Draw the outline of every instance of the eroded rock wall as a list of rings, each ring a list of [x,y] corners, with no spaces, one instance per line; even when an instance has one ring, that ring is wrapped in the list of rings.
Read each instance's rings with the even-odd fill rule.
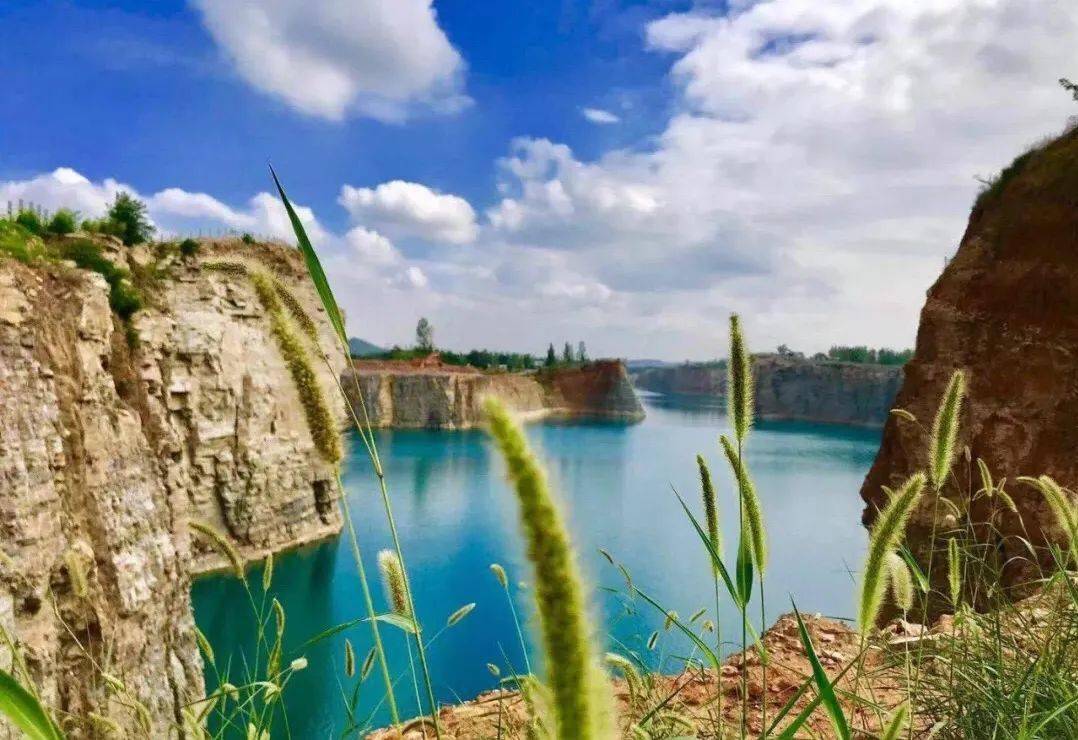
[[[511,409],[527,418],[561,415],[576,415],[632,421],[643,418],[644,413],[622,363],[615,361],[597,361],[584,367],[527,373],[508,373],[490,374],[453,367],[408,367],[401,363],[386,363],[375,361],[355,361],[353,370],[342,374],[342,384],[357,410],[365,403],[372,425],[379,427],[460,429],[478,426],[482,421],[482,400],[489,395],[497,396]]]
[[[182,707],[203,694],[202,664],[195,644],[189,590],[192,574],[217,565],[219,559],[189,535],[188,522],[197,519],[216,525],[248,558],[340,531],[334,468],[316,454],[295,388],[269,330],[267,319],[245,277],[206,271],[194,263],[172,265],[155,286],[159,291],[128,327],[110,311],[108,286],[99,275],[62,264],[25,265],[4,259],[0,263],[0,625],[13,639],[46,703],[63,711],[71,736],[100,737],[88,718],[91,711],[110,718],[138,736],[175,737]],[[332,378],[345,365],[294,254],[282,247],[244,247],[244,254],[271,265],[313,316],[331,364],[318,373],[341,424],[345,413]],[[105,683],[100,670],[120,679],[131,696],[147,708],[153,725],[147,736],[135,713]],[[206,246],[203,260],[236,253],[239,245]],[[12,669],[12,652],[0,646],[0,668]],[[0,738],[11,734],[0,724]],[[125,257],[112,247],[113,259]]]
[[[902,380],[902,367],[812,360],[765,355],[754,358],[754,372],[756,380],[756,413],[760,418],[778,420],[796,420],[881,427],[887,417]],[[634,382],[641,388],[663,393],[708,395],[726,397],[726,367],[716,363],[709,363],[645,369],[634,373]]]
[[[1063,539],[1039,492],[1015,482],[1018,476],[1048,474],[1069,489],[1078,483],[1078,132],[1071,132],[1028,156],[997,190],[986,195],[975,207],[957,253],[929,292],[921,314],[916,350],[896,401],[929,428],[951,373],[960,367],[968,375],[969,399],[961,416],[960,447],[968,444],[972,459],[983,458],[997,479],[1007,476],[1009,493],[1020,508],[1026,531],[1035,542]],[[866,503],[864,522],[870,523],[883,499],[882,485],[892,485],[926,464],[926,438],[919,426],[894,417],[886,423],[880,450],[860,492]],[[1018,517],[1003,517],[1001,546],[1008,554],[1024,555],[1015,536],[1023,533]],[[924,544],[931,526],[931,513],[926,507],[911,522],[910,539]],[[948,494],[969,485],[970,466],[960,457]],[[984,510],[974,510],[974,518],[984,518]]]

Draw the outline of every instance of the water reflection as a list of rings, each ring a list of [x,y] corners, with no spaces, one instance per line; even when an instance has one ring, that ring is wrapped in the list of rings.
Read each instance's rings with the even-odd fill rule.
[[[625,563],[635,582],[684,615],[710,603],[709,573],[698,540],[673,500],[672,487],[697,500],[695,453],[705,453],[715,470],[728,543],[736,536],[736,499],[718,453],[717,437],[726,430],[721,404],[710,398],[647,395],[648,418],[640,424],[537,424],[527,429],[565,503],[582,564],[594,586],[625,590],[622,575],[597,554],[600,546]],[[462,603],[478,603],[470,616],[440,636],[430,650],[436,695],[447,702],[492,687],[486,664],[524,663],[503,593],[487,567],[494,561],[504,565],[515,582],[529,579],[517,533],[515,501],[504,483],[501,465],[482,432],[380,431],[377,436],[421,617],[432,636]],[[807,610],[849,615],[853,601],[848,566],[859,559],[863,548],[858,488],[879,441],[875,432],[807,424],[762,423],[754,433],[747,451],[763,501],[772,545],[767,596],[770,612],[787,611],[791,592]],[[344,537],[278,558],[273,592],[288,612],[287,648],[294,650],[327,627],[364,616],[355,566]],[[362,657],[369,645],[369,629],[362,623],[304,651],[311,666],[294,680],[286,696],[293,737],[323,737],[341,730],[344,719],[340,694],[343,638],[349,637]],[[233,666],[242,666],[242,648],[249,645],[253,625],[240,584],[222,575],[199,580],[192,591],[197,620],[215,647],[219,659],[232,654]],[[353,440],[344,479],[368,573],[376,573],[375,554],[390,543],[375,478],[359,438]],[[661,619],[649,611],[627,614],[619,597],[597,590],[597,606],[612,642],[640,650]],[[383,629],[395,674],[405,671],[407,661],[402,635]],[[652,664],[676,667],[661,657],[685,653],[689,646],[665,637]],[[413,712],[416,701],[408,680],[397,691],[403,713]],[[380,691],[374,675],[361,702],[365,711],[374,711]],[[528,614],[527,591],[518,593],[518,609]],[[722,619],[732,621],[735,611],[726,605]]]

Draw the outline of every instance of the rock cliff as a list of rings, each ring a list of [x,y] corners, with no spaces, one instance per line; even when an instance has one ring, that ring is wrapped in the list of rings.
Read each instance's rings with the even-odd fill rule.
[[[515,411],[530,419],[552,416],[584,416],[632,421],[643,419],[644,413],[622,362],[610,360],[597,361],[580,368],[569,368],[529,373],[484,373],[472,368],[446,365],[426,366],[403,362],[355,360],[353,370],[342,374],[342,384],[356,409],[360,408],[360,394],[373,426],[454,429],[472,428],[482,422],[481,400],[494,394]]]
[[[1018,475],[1048,474],[1071,489],[1078,481],[1078,237],[1078,132],[1072,131],[1018,159],[977,202],[957,252],[928,294],[920,319],[915,355],[909,365],[895,405],[911,412],[928,428],[950,375],[959,367],[968,373],[969,400],[962,414],[960,445],[968,445],[972,459],[983,458],[997,479],[1005,476],[1032,539],[1061,538],[1039,492],[1014,482]],[[890,485],[926,464],[925,435],[917,425],[893,416],[885,427],[880,451],[861,489],[868,524],[884,497],[880,485]],[[931,514],[925,510],[911,522],[910,539],[926,538]],[[959,486],[968,484],[969,468],[962,459],[955,467]],[[1021,533],[1017,517],[1003,519],[1004,534]],[[1003,540],[1004,549],[1017,540]]]
[[[0,257],[0,627],[11,636],[47,703],[62,710],[71,736],[98,737],[88,713],[105,715],[130,731],[142,726],[130,698],[147,708],[152,727],[135,734],[154,737],[175,736],[182,706],[203,694],[202,665],[195,643],[189,593],[191,574],[218,564],[188,533],[189,520],[211,522],[249,556],[331,534],[340,529],[334,468],[315,452],[299,398],[252,287],[241,275],[204,270],[197,261],[158,261],[147,249],[126,250],[105,242],[105,252],[113,261],[156,266],[150,303],[125,324],[109,308],[109,286],[99,274],[48,260],[29,266]],[[200,261],[243,252],[269,266],[310,312],[335,371],[345,364],[304,280],[301,260],[285,247],[206,243]],[[102,680],[93,663],[125,684],[121,694]],[[12,669],[11,651],[0,646],[0,667]],[[335,388],[330,369],[319,374],[327,388]],[[338,404],[336,422],[343,422],[343,404]]]
[[[902,368],[893,366],[809,360],[762,354],[754,359],[754,372],[756,380],[756,413],[761,419],[796,420],[880,427],[886,419],[902,379]],[[700,363],[640,370],[632,376],[639,388],[657,392],[726,396],[726,367],[719,363]]]

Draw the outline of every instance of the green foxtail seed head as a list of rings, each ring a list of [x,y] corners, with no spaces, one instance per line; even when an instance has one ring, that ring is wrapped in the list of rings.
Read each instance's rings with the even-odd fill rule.
[[[718,554],[722,555],[722,539],[715,491],[709,470],[702,455],[696,456],[701,482],[702,496],[707,529],[712,546]]]
[[[410,619],[411,615],[407,600],[404,573],[396,553],[391,550],[386,549],[380,551],[377,556],[378,564],[387,598],[394,612],[400,616]]]
[[[1069,494],[1050,477],[1042,474],[1039,478],[1020,477],[1019,481],[1033,486],[1039,489],[1052,511],[1059,526],[1064,532],[1068,540],[1067,544],[1073,560],[1078,562],[1078,508]]]
[[[534,592],[548,674],[557,737],[584,740],[604,740],[612,735],[611,698],[608,684],[598,664],[598,654],[592,645],[583,584],[562,515],[548,487],[544,472],[529,448],[522,430],[498,400],[489,397],[485,403],[490,432],[505,462],[509,478],[519,503],[521,528],[534,576]]]
[[[345,641],[344,652],[344,666],[346,676],[350,678],[354,676],[355,672],[355,656],[353,647],[350,641],[346,637]]]
[[[269,591],[272,584],[273,573],[274,569],[274,556],[272,552],[267,557],[265,561],[262,579],[262,583],[263,591]]]
[[[728,363],[727,396],[728,414],[733,425],[736,439],[743,443],[753,422],[754,404],[754,392],[751,361],[746,349],[738,314],[730,314],[730,350]]]
[[[634,703],[639,695],[640,697],[642,686],[642,680],[639,672],[634,664],[627,658],[617,653],[610,652],[606,654],[605,659],[607,665],[620,672],[624,676],[630,697],[630,704]]]
[[[292,320],[285,312],[276,287],[278,280],[262,270],[252,269],[248,275],[259,299],[269,318],[271,330],[291,375],[293,383],[301,402],[314,446],[325,460],[336,464],[342,457],[342,447],[336,421],[327,403],[319,381],[311,362],[307,348],[297,331]]]
[[[508,580],[506,572],[502,566],[498,563],[494,563],[489,566],[491,571],[494,575],[503,589],[508,589]]]
[[[752,553],[755,564],[761,573],[765,572],[767,564],[767,551],[766,534],[761,503],[743,460],[739,458],[736,447],[724,434],[720,439],[723,450],[738,483],[739,494],[742,502],[745,522],[748,527]]]
[[[238,552],[227,538],[211,525],[197,521],[190,521],[189,526],[204,537],[212,547],[228,561],[237,577],[242,579],[244,575],[244,564]]]
[[[859,608],[859,625],[863,634],[867,634],[874,626],[881,607],[888,580],[887,555],[895,551],[903,536],[908,519],[921,497],[925,483],[925,476],[919,472],[909,477],[879,513],[869,539],[868,553],[865,562]]]
[[[952,604],[958,606],[961,588],[961,556],[956,537],[951,537],[948,541],[948,580],[949,588]]]
[[[951,377],[934,421],[930,441],[930,480],[935,491],[941,491],[954,458],[960,411],[965,391],[965,374],[960,370],[956,370]]]
[[[892,595],[896,606],[903,612],[907,612],[912,608],[914,591],[912,577],[906,563],[900,555],[893,551],[887,554],[887,565]]]

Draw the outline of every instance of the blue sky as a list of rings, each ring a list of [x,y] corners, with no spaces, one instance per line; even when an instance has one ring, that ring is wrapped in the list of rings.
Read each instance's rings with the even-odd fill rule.
[[[586,340],[593,354],[679,359],[721,355],[726,314],[741,311],[758,350],[781,343],[811,351],[836,343],[911,345],[924,292],[959,239],[980,175],[990,175],[1038,137],[1058,131],[1078,110],[1054,82],[1071,70],[1078,34],[1078,8],[1063,0],[777,0],[731,3],[591,1],[479,3],[463,0],[305,0],[154,2],[9,2],[0,7],[5,44],[0,101],[0,199],[20,197],[94,212],[122,187],[145,197],[163,233],[229,227],[284,236],[288,231],[268,190],[266,163],[271,160],[305,214],[356,334],[383,343],[408,342],[417,317],[427,314],[445,346],[542,350],[548,341]]]

